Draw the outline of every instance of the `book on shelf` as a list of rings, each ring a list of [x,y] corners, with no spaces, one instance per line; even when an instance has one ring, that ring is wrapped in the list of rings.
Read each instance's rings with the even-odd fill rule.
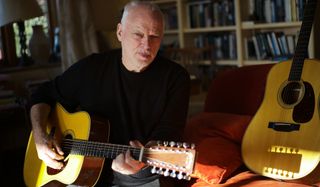
[[[284,0],[284,4],[285,18],[284,20],[287,22],[293,21],[292,14],[291,1],[293,0]]]
[[[276,34],[275,32],[271,32],[270,31],[271,35],[272,46],[274,50],[275,56],[280,56],[282,55],[280,49]]]
[[[303,13],[304,5],[306,4],[306,0],[249,0],[249,15],[248,20],[254,21],[258,23],[263,23],[286,22],[290,22],[301,21],[303,17]]]
[[[212,12],[212,8],[210,4],[210,1],[197,1],[195,2],[191,1],[193,2],[189,2],[186,4],[187,8],[188,22],[188,26],[189,28],[208,27],[212,26],[212,15],[211,17]]]
[[[252,39],[254,47],[257,60],[261,60],[262,58],[260,52],[261,54],[261,50],[258,48],[260,47],[257,40],[257,38],[255,35],[253,37],[252,35]]]
[[[244,39],[245,44],[244,45],[245,49],[244,50],[246,59],[252,59],[254,58],[258,60],[270,59],[273,60],[282,60],[291,58],[293,56],[296,43],[296,40],[297,36],[292,34],[286,34],[283,32],[259,32],[254,35],[248,37]]]
[[[253,41],[251,37],[248,37],[244,38],[244,44],[245,50],[244,48],[245,54],[245,59],[250,60],[252,60],[257,58],[256,53],[256,52]]]
[[[204,27],[221,26],[234,25],[235,23],[234,0],[227,0],[215,1],[207,0],[204,0],[200,1],[188,1],[186,4],[187,18],[188,28],[199,28]]]
[[[296,44],[295,40],[296,36],[294,35],[287,35],[286,37],[289,53],[290,54],[294,54],[295,50],[295,42]]]
[[[213,46],[212,56],[213,58],[218,60],[227,59],[229,60],[238,58],[237,57],[236,44],[236,37],[234,32],[220,33],[221,32],[217,33],[201,34],[194,38],[194,46],[198,48],[202,48],[208,46]]]
[[[177,29],[178,27],[177,9],[178,8],[174,5],[170,5],[168,6],[161,6],[161,10],[163,14],[165,24],[165,28],[166,30],[170,30]]]

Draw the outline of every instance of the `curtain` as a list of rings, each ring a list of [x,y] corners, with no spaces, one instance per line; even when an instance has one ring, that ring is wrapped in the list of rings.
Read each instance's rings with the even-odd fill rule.
[[[74,63],[84,57],[98,51],[98,46],[96,37],[96,33],[93,22],[89,0],[56,0],[57,10],[57,14],[58,22],[60,30],[60,46],[61,50],[62,70],[65,70]]]

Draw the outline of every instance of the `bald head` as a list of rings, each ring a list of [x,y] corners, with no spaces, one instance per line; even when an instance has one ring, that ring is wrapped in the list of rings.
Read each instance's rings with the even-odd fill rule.
[[[122,61],[124,65],[129,71],[140,72],[145,70],[153,61],[156,56],[160,46],[163,37],[164,27],[163,17],[161,12],[157,5],[147,2],[142,2],[134,1],[129,3],[125,6],[123,15],[121,21],[117,26],[117,35],[118,39],[121,43],[122,49]]]
[[[160,9],[156,4],[148,2],[142,1],[131,1],[125,5],[123,14],[121,19],[121,23],[124,24],[127,20],[128,16],[134,11],[138,9],[143,9],[149,11],[151,15],[152,15],[157,19],[162,22],[163,26],[164,24],[164,20],[163,15]]]

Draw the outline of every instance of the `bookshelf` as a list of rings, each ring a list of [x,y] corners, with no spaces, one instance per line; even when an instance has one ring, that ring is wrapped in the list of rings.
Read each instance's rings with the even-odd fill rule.
[[[175,8],[176,15],[172,16],[176,20],[174,29],[165,29],[164,46],[168,45],[181,48],[190,47],[201,47],[205,45],[214,45],[217,53],[214,55],[218,65],[233,65],[240,66],[270,63],[276,63],[282,60],[291,58],[300,28],[302,19],[301,15],[303,4],[306,0],[241,0],[241,4],[238,0],[154,0],[153,2],[159,5],[161,9],[168,7]],[[314,59],[315,53],[314,31],[312,32],[309,43],[309,57]],[[165,13],[165,16],[171,16]]]

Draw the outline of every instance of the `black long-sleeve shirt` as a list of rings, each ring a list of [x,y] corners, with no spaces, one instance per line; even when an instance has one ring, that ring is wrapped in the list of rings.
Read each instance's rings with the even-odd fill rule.
[[[151,140],[178,140],[183,130],[186,120],[190,89],[190,82],[189,75],[186,70],[176,63],[159,56],[142,72],[138,73],[128,71],[121,62],[121,50],[114,50],[104,53],[91,55],[81,60],[73,65],[60,76],[56,77],[53,81],[44,84],[32,95],[32,104],[43,102],[53,105],[59,101],[68,111],[73,111],[79,107],[83,110],[95,115],[101,116],[110,120],[110,136],[109,143],[126,144],[131,140],[138,140],[144,144]]]

